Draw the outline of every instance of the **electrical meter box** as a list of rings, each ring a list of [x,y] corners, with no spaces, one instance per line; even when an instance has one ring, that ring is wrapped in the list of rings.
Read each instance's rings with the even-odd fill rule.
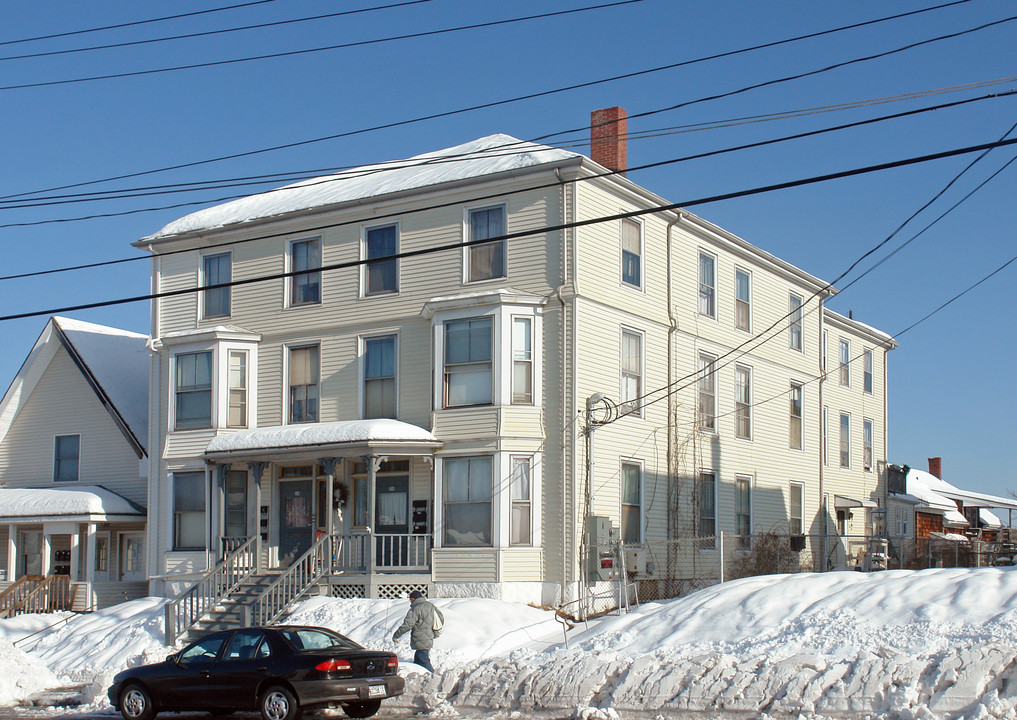
[[[586,542],[588,557],[588,579],[593,582],[614,579],[619,571],[617,553],[614,544],[616,531],[612,525],[610,518],[602,516],[589,516],[587,522]]]

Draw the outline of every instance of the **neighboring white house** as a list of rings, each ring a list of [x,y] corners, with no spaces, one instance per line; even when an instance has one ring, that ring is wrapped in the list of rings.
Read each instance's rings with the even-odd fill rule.
[[[147,336],[61,317],[51,318],[0,403],[0,570],[6,587],[23,576],[67,576],[76,590],[75,607],[80,609],[100,607],[147,594],[147,571],[144,552],[146,527],[148,371]]]
[[[601,113],[613,132],[594,140],[593,158],[496,135],[418,157],[316,179],[198,211],[135,243],[152,254],[153,289],[180,293],[153,302],[148,563],[153,592],[174,593],[246,538],[259,537],[267,567],[285,567],[324,535],[338,540],[330,586],[336,596],[396,596],[418,587],[440,596],[483,595],[545,604],[575,597],[590,573],[588,519],[639,551],[630,570],[641,581],[689,577],[699,572],[667,549],[672,541],[693,539],[697,561],[715,568],[718,533],[744,535],[733,551],[750,551],[752,533],[771,531],[801,535],[834,533],[838,509],[864,508],[856,528],[872,528],[871,509],[882,507],[880,473],[886,457],[886,350],[896,346],[889,336],[818,307],[833,291],[821,280],[684,210],[656,210],[667,201],[606,167],[624,171],[624,110]],[[851,379],[829,392],[824,346],[847,338]],[[849,414],[848,463],[829,462],[829,414]]]

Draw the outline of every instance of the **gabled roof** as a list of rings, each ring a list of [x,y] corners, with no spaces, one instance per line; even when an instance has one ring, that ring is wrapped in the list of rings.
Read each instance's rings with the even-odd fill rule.
[[[60,347],[65,349],[113,420],[140,458],[145,455],[147,443],[149,354],[146,335],[67,318],[54,316],[50,319],[0,403],[0,441],[5,436]]]
[[[582,155],[520,140],[504,134],[494,134],[467,143],[401,160],[360,167],[337,174],[315,178],[197,211],[172,222],[137,243],[143,245],[171,236],[223,228],[233,225],[402,192],[549,164],[571,161],[582,162]]]

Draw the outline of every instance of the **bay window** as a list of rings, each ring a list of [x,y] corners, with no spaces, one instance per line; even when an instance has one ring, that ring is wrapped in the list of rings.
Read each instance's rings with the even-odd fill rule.
[[[443,460],[444,488],[444,523],[443,546],[450,547],[492,546],[492,502],[493,457],[489,456],[472,456],[470,457],[448,458]]]
[[[447,321],[444,328],[445,337],[444,350],[445,407],[454,407],[492,404],[493,399],[492,356],[492,317]]]
[[[209,428],[212,424],[212,351],[191,353],[182,353],[175,356],[176,369],[175,378],[175,429]]]
[[[532,545],[532,504],[531,461],[530,457],[512,456],[511,461],[511,502],[510,545]]]

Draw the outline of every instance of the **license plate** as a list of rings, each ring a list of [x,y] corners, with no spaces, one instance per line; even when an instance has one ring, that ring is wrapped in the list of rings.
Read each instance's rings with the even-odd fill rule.
[[[387,690],[385,685],[370,685],[368,688],[369,697],[383,697],[387,694]]]

